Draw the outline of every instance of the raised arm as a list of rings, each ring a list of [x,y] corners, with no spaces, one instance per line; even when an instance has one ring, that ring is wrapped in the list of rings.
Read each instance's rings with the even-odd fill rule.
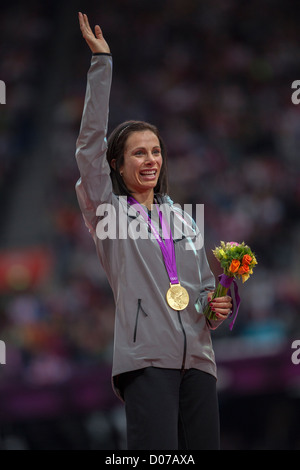
[[[76,158],[81,177],[76,184],[76,191],[80,207],[86,224],[92,233],[94,232],[97,220],[96,213],[97,207],[103,202],[110,202],[112,195],[112,186],[110,176],[110,169],[106,157],[107,143],[106,139],[109,109],[109,101],[112,73],[112,59],[109,47],[103,36],[100,26],[95,26],[95,35],[91,30],[87,16],[79,12],[79,22],[82,35],[93,53],[91,64],[88,75],[84,106],[79,135],[76,144]]]

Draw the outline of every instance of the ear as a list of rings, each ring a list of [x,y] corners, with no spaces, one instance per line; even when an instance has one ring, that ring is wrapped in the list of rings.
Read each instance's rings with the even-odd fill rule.
[[[111,167],[115,170],[116,170],[116,159],[112,159],[110,163]]]

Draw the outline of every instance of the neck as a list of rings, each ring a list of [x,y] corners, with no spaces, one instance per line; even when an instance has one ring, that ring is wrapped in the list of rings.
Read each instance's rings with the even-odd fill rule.
[[[132,195],[137,202],[147,207],[147,209],[151,210],[151,207],[154,202],[154,192],[152,188],[151,190],[144,193],[132,193]]]

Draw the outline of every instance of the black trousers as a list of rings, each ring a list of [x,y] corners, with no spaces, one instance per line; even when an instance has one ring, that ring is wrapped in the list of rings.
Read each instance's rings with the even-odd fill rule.
[[[219,412],[215,377],[200,370],[190,369],[183,371],[172,369],[150,367],[123,374],[119,377],[119,385],[124,395],[127,425],[127,444],[128,450],[219,450]]]

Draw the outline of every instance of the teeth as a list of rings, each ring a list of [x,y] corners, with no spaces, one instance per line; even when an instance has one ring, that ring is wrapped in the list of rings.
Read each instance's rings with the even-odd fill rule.
[[[146,171],[141,171],[141,174],[148,175],[154,175],[156,172],[156,170],[144,170]]]

